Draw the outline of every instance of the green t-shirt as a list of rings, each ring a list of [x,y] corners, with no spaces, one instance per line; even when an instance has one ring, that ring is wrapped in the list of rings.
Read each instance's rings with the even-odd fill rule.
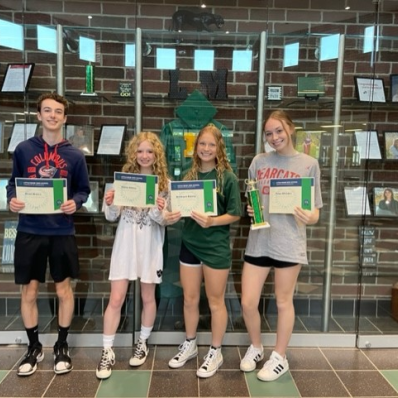
[[[191,253],[195,255],[202,263],[212,268],[219,269],[225,269],[230,268],[231,264],[230,233],[230,225],[216,226],[208,228],[203,228],[191,218],[186,218],[182,232],[182,241]],[[223,177],[223,184],[222,195],[217,188],[217,205],[218,215],[228,214],[237,216],[241,216],[241,204],[239,184],[236,175],[229,171],[225,171]],[[217,180],[216,171],[214,170],[209,173],[199,173],[199,180]]]

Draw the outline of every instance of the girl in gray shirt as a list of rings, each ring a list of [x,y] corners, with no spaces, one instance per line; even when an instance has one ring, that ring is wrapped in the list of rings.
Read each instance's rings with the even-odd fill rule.
[[[264,356],[261,338],[261,319],[258,307],[264,284],[272,267],[274,267],[275,293],[278,312],[277,333],[276,345],[269,359],[257,375],[258,379],[265,381],[276,380],[290,368],[285,354],[293,330],[295,315],[293,301],[293,293],[302,264],[307,264],[306,226],[317,223],[322,202],[320,184],[320,170],[317,160],[307,155],[296,151],[292,139],[296,127],[286,112],[277,110],[271,113],[265,121],[264,130],[265,141],[276,151],[257,155],[253,160],[249,170],[249,179],[257,179],[261,203],[263,207],[264,219],[270,223],[270,228],[250,230],[245,255],[242,277],[242,297],[241,301],[244,320],[251,340],[251,344],[240,364],[240,369],[246,372],[253,371]],[[293,214],[269,214],[269,190],[271,178],[300,178],[302,177],[312,177],[314,186],[314,205],[311,211],[295,206]],[[253,209],[248,205],[248,214],[253,216]]]

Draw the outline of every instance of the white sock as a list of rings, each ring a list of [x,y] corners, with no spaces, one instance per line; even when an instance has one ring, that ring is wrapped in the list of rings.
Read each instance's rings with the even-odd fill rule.
[[[140,339],[145,341],[148,340],[149,337],[153,328],[153,326],[149,327],[146,327],[142,325],[141,324]]]
[[[114,343],[115,335],[107,335],[103,334],[103,347],[106,348],[112,348]]]

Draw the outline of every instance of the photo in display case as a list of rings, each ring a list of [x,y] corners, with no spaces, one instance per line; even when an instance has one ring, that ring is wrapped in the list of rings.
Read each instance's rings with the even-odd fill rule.
[[[79,210],[79,212],[86,213],[98,213],[99,211],[99,191],[98,193],[99,186],[98,182],[94,181],[89,181],[91,193],[90,191],[90,194],[87,200],[82,206]]]
[[[384,143],[385,159],[388,160],[398,160],[398,132],[386,132],[388,131],[384,132]]]
[[[295,148],[298,152],[306,154],[316,159],[319,159],[321,144],[322,132],[315,131],[317,132],[298,130],[296,133],[296,141]]]
[[[75,147],[81,150],[85,156],[94,156],[94,126],[90,125],[77,125],[67,124],[66,127],[66,139]]]
[[[373,191],[374,208],[374,212],[375,216],[392,217],[398,217],[398,189],[393,188],[389,187],[375,187]]]
[[[394,75],[390,75],[390,92],[391,102],[398,102],[398,74],[392,74]]]

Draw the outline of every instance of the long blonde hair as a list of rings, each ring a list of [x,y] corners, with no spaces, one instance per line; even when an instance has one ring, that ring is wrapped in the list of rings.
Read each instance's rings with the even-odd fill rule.
[[[158,176],[159,180],[158,181],[159,192],[168,192],[168,183],[169,179],[164,148],[160,140],[156,134],[151,132],[141,132],[134,136],[129,142],[125,151],[126,161],[122,169],[123,172],[140,173],[140,167],[137,161],[137,153],[139,145],[146,140],[152,145],[155,156],[155,160],[152,166],[153,174]]]
[[[184,178],[184,180],[198,180],[198,173],[201,167],[201,161],[198,155],[197,151],[198,143],[202,135],[206,133],[211,133],[216,141],[216,166],[217,180],[219,188],[219,192],[222,193],[222,187],[224,170],[233,171],[230,165],[227,157],[225,144],[220,130],[213,124],[208,124],[200,130],[196,138],[194,146],[194,151],[192,164],[191,168],[187,173]]]

